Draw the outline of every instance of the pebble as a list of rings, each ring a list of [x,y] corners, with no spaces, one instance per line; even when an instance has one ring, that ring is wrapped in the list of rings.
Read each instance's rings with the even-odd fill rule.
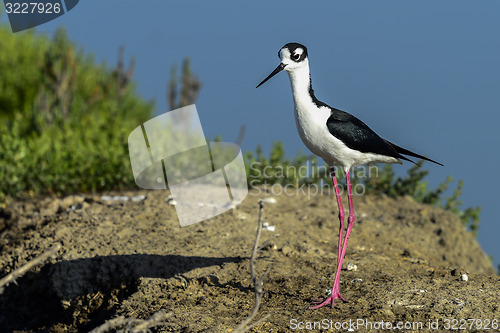
[[[171,193],[165,200],[167,203],[168,204],[172,206],[178,205],[177,204],[177,203],[174,199]]]
[[[129,201],[130,198],[127,196],[113,196],[103,195],[105,196],[101,196],[101,200],[106,201]]]
[[[263,199],[262,198],[262,202],[272,204],[276,204],[277,202],[277,200],[273,197],[267,197]]]
[[[259,250],[277,250],[277,248],[276,244],[268,240],[267,239],[259,248]]]
[[[347,265],[346,269],[348,270],[346,271],[357,271],[357,265],[356,265],[351,262],[350,261]]]
[[[72,205],[70,208],[70,210],[77,211],[75,210],[80,210],[84,208],[84,203],[79,203]]]
[[[468,277],[467,274],[462,274],[460,278],[462,281],[468,281]]]
[[[293,251],[292,248],[291,248],[288,246],[284,246],[282,249],[282,253],[286,256],[287,256],[291,255]]]
[[[142,201],[146,199],[146,196],[144,195],[139,195],[131,197],[131,200],[134,202]]]
[[[267,222],[263,222],[263,226],[262,224],[263,230],[265,230],[273,232],[275,231],[275,226],[273,225],[269,225],[269,223]]]

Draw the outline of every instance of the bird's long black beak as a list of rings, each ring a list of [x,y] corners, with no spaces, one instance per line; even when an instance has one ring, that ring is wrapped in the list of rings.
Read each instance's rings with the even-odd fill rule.
[[[256,88],[260,87],[262,85],[270,79],[275,75],[284,69],[286,65],[282,63],[280,63],[280,65],[266,78],[259,84],[258,84]]]

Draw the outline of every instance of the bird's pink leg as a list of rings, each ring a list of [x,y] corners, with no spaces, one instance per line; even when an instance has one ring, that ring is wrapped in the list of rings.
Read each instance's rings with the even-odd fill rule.
[[[349,213],[348,220],[348,224],[344,240],[340,257],[340,262],[338,263],[338,267],[333,289],[332,290],[332,295],[335,289],[336,290],[340,299],[341,299],[345,302],[346,300],[341,297],[339,291],[340,271],[345,255],[349,238],[352,230],[355,219],[355,214],[353,204],[351,186],[350,175],[348,170],[346,176],[347,181],[348,197]],[[332,308],[333,306],[333,300],[332,302]]]
[[[351,185],[350,176],[348,171],[346,175],[347,181],[348,195],[349,209],[348,224],[346,233],[344,241],[341,256],[341,262],[344,259],[348,241],[352,230],[355,219],[355,215],[352,198]]]
[[[309,308],[314,309],[319,308],[329,303],[333,307],[335,299],[340,299],[345,302],[346,300],[340,295],[339,288],[340,272],[342,267],[343,255],[345,251],[342,246],[343,221],[344,221],[345,214],[337,181],[335,176],[335,172],[333,167],[330,169],[336,197],[339,210],[339,219],[340,223],[339,232],[338,248],[337,265],[335,280],[333,288],[331,293],[329,297],[319,304]],[[350,186],[350,179],[348,180],[348,186]],[[347,178],[349,175],[347,172]],[[349,188],[349,194],[350,192],[350,187]],[[347,233],[346,236],[347,239]]]
[[[332,179],[334,186],[339,211],[338,215],[340,223],[339,232],[338,243],[338,247],[337,266],[338,266],[341,255],[342,243],[343,225],[345,216],[345,212],[343,206],[340,193],[338,186],[337,180],[335,176],[335,171],[333,167],[329,170],[331,171]]]

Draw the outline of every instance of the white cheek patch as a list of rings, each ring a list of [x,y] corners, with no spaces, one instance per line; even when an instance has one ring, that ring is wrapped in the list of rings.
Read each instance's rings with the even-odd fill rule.
[[[281,60],[285,59],[289,59],[291,54],[290,55],[290,50],[289,52],[288,48],[282,48],[280,51],[280,58]]]

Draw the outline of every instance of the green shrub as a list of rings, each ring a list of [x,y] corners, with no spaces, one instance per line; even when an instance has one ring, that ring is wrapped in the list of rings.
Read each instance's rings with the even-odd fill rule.
[[[104,65],[97,65],[91,56],[87,56],[70,42],[63,30],[58,30],[52,40],[30,33],[12,35],[5,27],[0,27],[0,71],[2,75],[0,82],[0,200],[10,197],[52,193],[61,194],[79,191],[93,191],[128,187],[134,184],[128,154],[127,138],[130,132],[152,115],[153,105],[138,97],[131,82],[133,63],[127,71],[120,51],[118,66],[112,70]]]
[[[247,174],[250,186],[262,185],[266,184],[271,185],[275,184],[299,186],[314,184],[318,184],[322,180],[327,180],[326,175],[330,174],[327,168],[318,166],[316,157],[299,153],[294,159],[289,159],[285,157],[284,147],[282,142],[274,142],[268,159],[263,153],[260,145],[257,146],[256,155],[251,152],[245,152],[244,156]]]

